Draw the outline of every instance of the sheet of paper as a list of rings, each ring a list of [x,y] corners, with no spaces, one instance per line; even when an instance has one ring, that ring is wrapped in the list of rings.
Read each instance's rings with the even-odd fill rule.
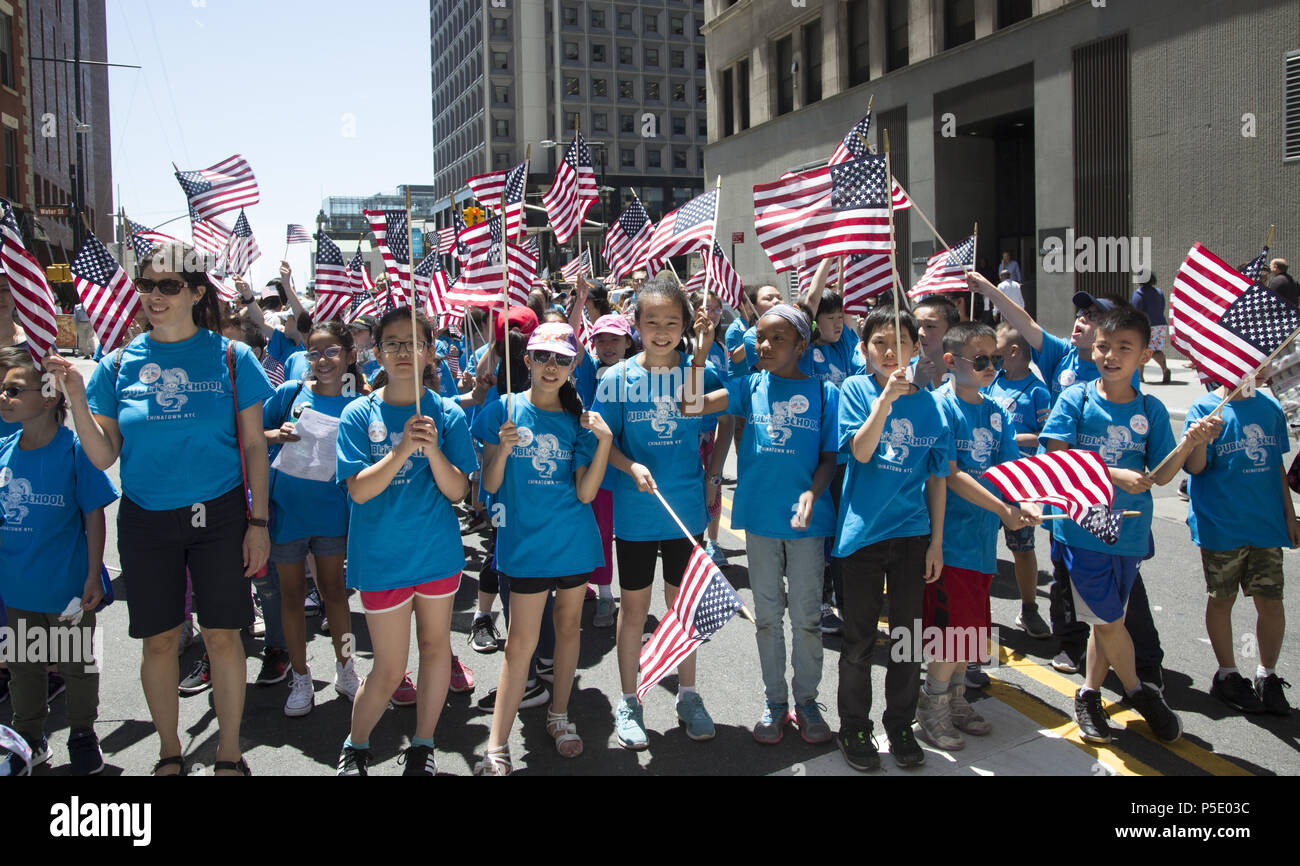
[[[271,466],[277,470],[294,477],[318,481],[332,481],[336,472],[336,447],[339,420],[306,407],[297,421],[294,432],[299,437],[298,441],[285,443]]]

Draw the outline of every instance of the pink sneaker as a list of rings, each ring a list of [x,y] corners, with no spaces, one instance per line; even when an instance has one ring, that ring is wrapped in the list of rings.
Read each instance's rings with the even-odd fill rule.
[[[412,706],[416,704],[417,700],[417,695],[416,688],[408,671],[402,681],[391,697],[390,701],[395,706]]]
[[[475,681],[472,669],[462,664],[457,656],[453,654],[451,662],[451,676],[449,690],[454,693],[468,693],[474,690]]]

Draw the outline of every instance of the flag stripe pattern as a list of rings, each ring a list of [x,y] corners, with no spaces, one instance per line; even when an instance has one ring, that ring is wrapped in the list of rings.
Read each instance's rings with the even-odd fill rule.
[[[597,186],[590,152],[580,133],[575,131],[574,138],[570,143],[557,169],[553,183],[543,196],[543,201],[558,244],[566,243],[579,228],[588,211],[598,198]]]
[[[456,230],[455,226],[446,228],[438,229],[437,233],[438,243],[438,255],[448,255],[454,250]]]
[[[608,230],[602,256],[610,270],[610,277],[616,281],[644,266],[655,227],[644,207],[639,200],[634,200]]]
[[[335,291],[346,292],[350,290],[348,272],[339,247],[322,231],[318,237],[316,257],[316,290],[318,294],[325,291]]]
[[[310,243],[312,239],[310,235],[303,225],[293,224],[288,224],[287,231],[286,244]]]
[[[410,272],[410,252],[409,248],[407,214],[405,210],[389,210],[377,211],[367,210],[363,212],[368,220],[374,236],[376,245],[386,266],[392,287],[395,292],[408,283]]]
[[[1060,507],[1081,526],[1109,545],[1117,541],[1120,514],[1111,512],[1115,494],[1105,462],[1098,453],[1090,451],[1069,449],[998,464],[985,471],[983,477],[989,481],[1010,501],[1043,503]]]
[[[695,545],[678,594],[669,610],[642,651],[640,658],[641,678],[636,693],[639,700],[643,700],[646,693],[696,650],[697,646],[722,628],[744,605],[735,591],[700,547]]]
[[[688,201],[685,205],[667,214],[655,228],[646,255],[648,267],[658,270],[668,258],[693,252],[707,250],[709,242],[713,238],[719,192],[714,188]]]
[[[353,293],[344,291],[321,290],[318,275],[316,297],[316,305],[312,312],[313,322],[317,323],[331,321],[347,311],[353,298]]]
[[[524,195],[527,178],[527,163],[520,163],[511,169],[492,172],[470,178],[465,181],[481,204],[499,210],[503,192],[506,198],[507,231],[512,238],[522,232],[525,223],[524,216]]]
[[[150,229],[142,224],[126,219],[131,238],[131,243],[138,261],[147,258],[156,246],[175,242],[176,239],[170,236]]]
[[[448,278],[442,265],[440,256],[435,252],[431,252],[414,268],[413,281],[417,297],[420,301],[422,311],[430,318],[448,312],[446,298],[450,290]]]
[[[366,315],[379,318],[380,312],[372,297],[367,293],[358,293],[353,295],[349,308],[344,317],[344,322],[349,324],[362,315]]]
[[[206,220],[195,219],[192,223],[192,231],[195,248],[216,255],[222,254],[231,238],[232,230],[216,219]]]
[[[740,309],[743,290],[743,283],[718,242],[715,239],[711,256],[707,258],[705,271],[708,275],[708,289],[710,293],[715,294],[726,304],[734,309]]]
[[[1298,327],[1300,314],[1275,295],[1252,281],[1198,243],[1193,246],[1175,278],[1170,297],[1171,338],[1177,348],[1194,361],[1203,375],[1233,387],[1249,377],[1277,346]]]
[[[778,270],[787,270],[812,257],[821,258],[835,255],[868,252],[891,252],[888,202],[885,197],[885,163],[883,157],[870,156],[802,174],[787,174],[777,181],[754,186],[756,233],[760,243]]]
[[[232,273],[240,275],[246,274],[249,268],[261,255],[260,251],[244,211],[242,209],[232,232],[232,240],[229,247],[229,261]]]
[[[843,290],[842,288],[844,309],[846,313],[864,315],[869,311],[866,301],[870,298],[885,291],[889,291],[892,285],[892,258],[886,254],[860,254],[846,257],[844,261]]]
[[[24,246],[12,206],[9,201],[0,198],[0,260],[9,279],[10,287],[20,322],[28,337],[29,349],[38,367],[55,343],[57,338],[56,306],[54,296],[41,265]]]
[[[193,216],[201,220],[208,220],[225,212],[257,204],[259,200],[258,187],[251,168],[243,157],[237,154],[211,167],[195,171],[178,171],[175,175],[187,196]]]
[[[866,143],[872,120],[870,110],[867,115],[853,126],[845,135],[836,148],[829,160],[829,164],[834,165],[860,158],[869,155],[869,149]]]
[[[969,290],[967,273],[972,267],[976,236],[972,235],[952,248],[939,251],[929,258],[924,274],[908,292],[909,298],[916,300],[927,294],[938,293],[964,292]]]
[[[112,257],[106,247],[92,234],[88,234],[71,265],[71,272],[77,293],[97,335],[101,347],[106,352],[116,349],[127,329],[140,309],[139,297],[125,271]]]
[[[570,283],[574,283],[579,275],[592,276],[592,267],[591,258],[588,250],[584,249],[581,255],[561,268],[561,272],[565,281]]]

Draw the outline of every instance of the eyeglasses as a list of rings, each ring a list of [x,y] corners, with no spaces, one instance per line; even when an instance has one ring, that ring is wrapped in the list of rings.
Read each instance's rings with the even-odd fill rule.
[[[41,392],[42,388],[23,388],[15,386],[0,388],[0,393],[2,393],[10,399],[17,399],[22,393],[29,392]]]
[[[410,353],[415,352],[420,353],[425,351],[428,347],[428,343],[421,341],[410,342],[412,341],[385,340],[380,343],[380,350],[386,354],[391,354]]]
[[[572,366],[575,357],[549,351],[533,351],[530,355],[534,363],[545,366],[553,363],[558,367],[566,368]]]
[[[991,363],[995,370],[1001,370],[1004,359],[1002,355],[993,355],[991,356],[982,354],[969,359],[963,356],[958,356],[961,360],[966,361],[971,364],[974,371],[979,372],[986,370]]]
[[[1102,317],[1102,313],[1096,310],[1089,309],[1076,311],[1076,319],[1083,319],[1086,323],[1094,324],[1100,321]]]
[[[164,296],[175,296],[188,287],[187,283],[181,280],[169,279],[159,281],[143,278],[137,278],[134,282],[135,291],[143,295],[149,295],[156,287]]]
[[[310,363],[314,363],[318,361],[323,357],[332,361],[337,360],[342,356],[344,349],[339,346],[332,346],[323,351],[310,351],[306,353],[306,358]]]

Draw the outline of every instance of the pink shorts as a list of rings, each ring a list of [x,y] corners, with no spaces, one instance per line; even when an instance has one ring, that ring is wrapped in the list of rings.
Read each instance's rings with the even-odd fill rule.
[[[360,596],[364,612],[368,614],[377,614],[389,612],[400,608],[416,596],[431,599],[444,598],[454,595],[458,590],[461,577],[461,572],[449,577],[414,586],[380,591],[361,591]]]

